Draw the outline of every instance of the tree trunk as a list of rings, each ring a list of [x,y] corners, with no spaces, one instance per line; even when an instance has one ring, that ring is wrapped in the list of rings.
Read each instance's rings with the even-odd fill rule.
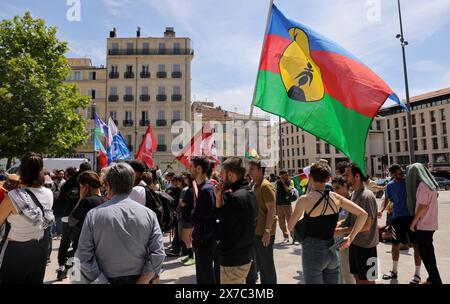
[[[8,157],[6,167],[7,170],[11,167],[12,159],[11,157]]]

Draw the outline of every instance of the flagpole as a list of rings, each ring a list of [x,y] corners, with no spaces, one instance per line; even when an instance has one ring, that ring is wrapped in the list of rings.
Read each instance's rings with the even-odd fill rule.
[[[261,64],[263,52],[265,44],[268,31],[269,24],[272,13],[272,8],[274,0],[270,0],[269,3],[269,9],[267,18],[266,25],[263,42],[261,49],[259,63],[257,69],[255,84],[252,100],[250,111],[249,120],[253,119],[252,118],[254,108],[254,104],[256,95],[257,82],[259,73],[259,69]]]
[[[173,164],[174,164],[177,159],[176,157],[175,157],[172,162],[168,165],[167,164],[165,171],[161,174],[164,175],[172,165]]]

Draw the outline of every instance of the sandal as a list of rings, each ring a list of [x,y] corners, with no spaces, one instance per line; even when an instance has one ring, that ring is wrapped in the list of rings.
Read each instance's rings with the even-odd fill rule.
[[[414,276],[410,282],[410,284],[420,284],[421,282],[421,277],[417,275],[414,275]]]
[[[383,275],[382,279],[385,280],[394,280],[398,278],[398,276],[397,272],[390,271],[389,273]]]

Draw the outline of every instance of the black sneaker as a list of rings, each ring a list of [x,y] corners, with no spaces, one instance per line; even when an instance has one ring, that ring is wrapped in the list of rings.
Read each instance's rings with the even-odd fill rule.
[[[385,280],[396,280],[398,277],[398,273],[396,272],[391,271],[388,273],[383,275],[382,279]]]
[[[167,256],[172,257],[180,257],[181,252],[176,252],[170,251],[166,253]]]
[[[67,271],[65,268],[64,270],[58,269],[57,272],[57,281],[61,281],[67,278]]]

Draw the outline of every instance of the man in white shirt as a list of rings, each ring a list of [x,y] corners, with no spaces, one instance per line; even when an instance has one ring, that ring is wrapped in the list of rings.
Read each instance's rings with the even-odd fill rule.
[[[146,200],[146,193],[145,188],[147,185],[142,179],[142,175],[147,169],[147,167],[145,163],[139,160],[132,160],[128,162],[131,167],[133,168],[134,172],[135,179],[134,182],[134,186],[129,196],[129,198],[145,206]]]

